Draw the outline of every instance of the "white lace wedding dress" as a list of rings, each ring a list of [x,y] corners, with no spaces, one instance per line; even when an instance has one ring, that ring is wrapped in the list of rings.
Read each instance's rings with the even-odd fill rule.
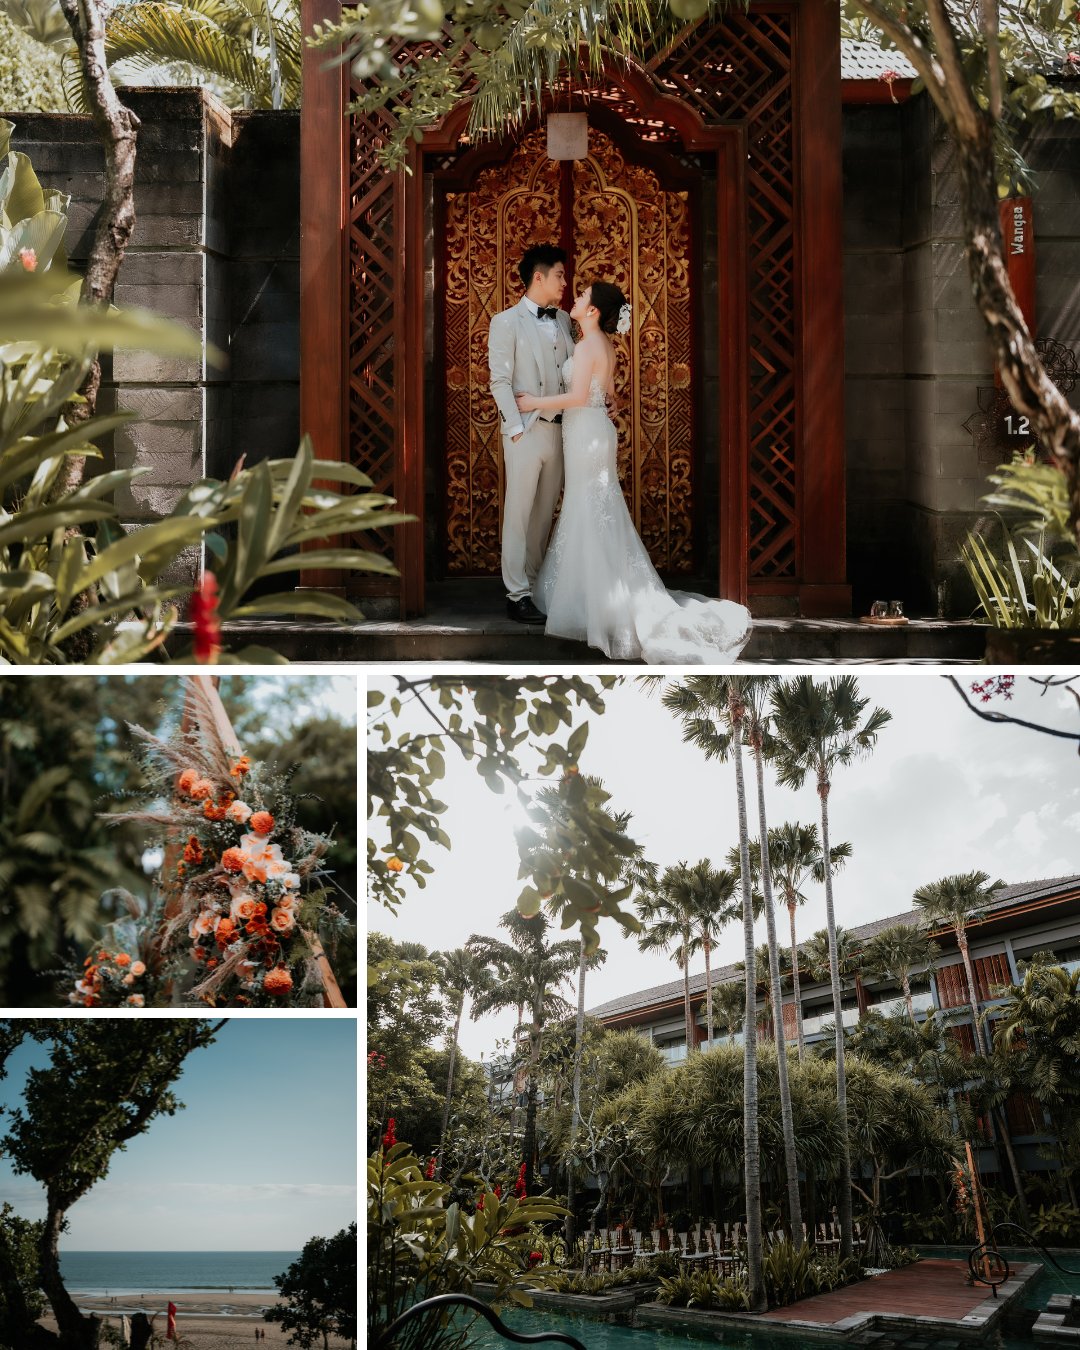
[[[726,664],[734,661],[750,636],[751,622],[748,610],[734,602],[666,591],[634,527],[619,484],[616,461],[617,431],[606,412],[604,392],[594,375],[586,406],[565,410],[562,423],[565,488],[558,524],[533,589],[533,600],[547,616],[546,633],[585,641],[614,659],[642,660],[649,664]],[[571,387],[573,357],[563,367],[564,386]]]

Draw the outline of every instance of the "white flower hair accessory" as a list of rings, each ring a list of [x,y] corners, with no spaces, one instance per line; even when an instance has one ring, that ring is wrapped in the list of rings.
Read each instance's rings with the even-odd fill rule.
[[[616,332],[620,334],[625,334],[629,332],[631,324],[631,306],[628,302],[623,304],[620,310],[616,328]]]

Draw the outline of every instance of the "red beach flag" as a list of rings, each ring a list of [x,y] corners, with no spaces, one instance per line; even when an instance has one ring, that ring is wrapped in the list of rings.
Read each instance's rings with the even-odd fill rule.
[[[170,1301],[167,1306],[168,1321],[167,1324],[166,1339],[176,1341],[176,1318],[177,1308],[175,1304]]]

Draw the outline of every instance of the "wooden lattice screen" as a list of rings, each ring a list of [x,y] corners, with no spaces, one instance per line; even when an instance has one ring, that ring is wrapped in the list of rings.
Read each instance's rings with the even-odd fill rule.
[[[743,389],[725,389],[725,399],[738,408],[719,410],[738,431],[721,455],[721,492],[739,498],[734,530],[728,515],[721,540],[721,585],[728,595],[795,595],[806,613],[846,612],[850,594],[845,583],[842,318],[840,266],[840,121],[839,44],[834,15],[813,0],[764,0],[719,22],[703,21],[649,63],[644,75],[653,97],[676,104],[703,129],[739,128],[745,137],[746,165],[733,165],[733,182],[720,184],[720,194],[742,192],[739,252],[718,258],[719,267],[745,267],[745,313],[720,340],[745,346]],[[424,149],[413,151],[412,176],[385,174],[376,157],[388,129],[384,113],[355,117],[341,142],[340,195],[345,253],[337,298],[346,321],[340,339],[342,393],[341,432],[352,460],[407,509],[422,517],[424,508]],[[405,527],[376,544],[404,573],[399,587],[389,581],[406,613],[423,606],[423,529]],[[310,97],[311,79],[335,80],[340,109],[345,91],[340,77],[321,75],[310,62],[306,69],[302,155],[325,153],[331,97]],[[306,315],[334,293],[314,275],[317,244],[329,227],[313,223],[302,265]],[[314,406],[327,387],[327,368],[319,372],[319,391],[304,395],[305,363],[333,353],[326,343],[305,344],[302,336],[302,404],[330,433],[325,409]],[[306,165],[302,199],[307,220],[330,205],[325,170]],[[318,20],[329,0],[305,0],[305,15]],[[414,60],[416,49],[401,47],[399,60]],[[612,71],[612,84],[625,83],[625,75]]]

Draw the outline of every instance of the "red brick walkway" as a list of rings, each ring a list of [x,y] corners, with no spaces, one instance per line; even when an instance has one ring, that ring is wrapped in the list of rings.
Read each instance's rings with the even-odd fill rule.
[[[959,1321],[990,1296],[990,1290],[983,1286],[970,1287],[966,1284],[967,1264],[963,1260],[925,1259],[916,1263],[764,1314],[765,1319],[780,1321],[804,1321],[830,1325],[857,1314],[890,1313],[911,1316],[927,1316]]]

